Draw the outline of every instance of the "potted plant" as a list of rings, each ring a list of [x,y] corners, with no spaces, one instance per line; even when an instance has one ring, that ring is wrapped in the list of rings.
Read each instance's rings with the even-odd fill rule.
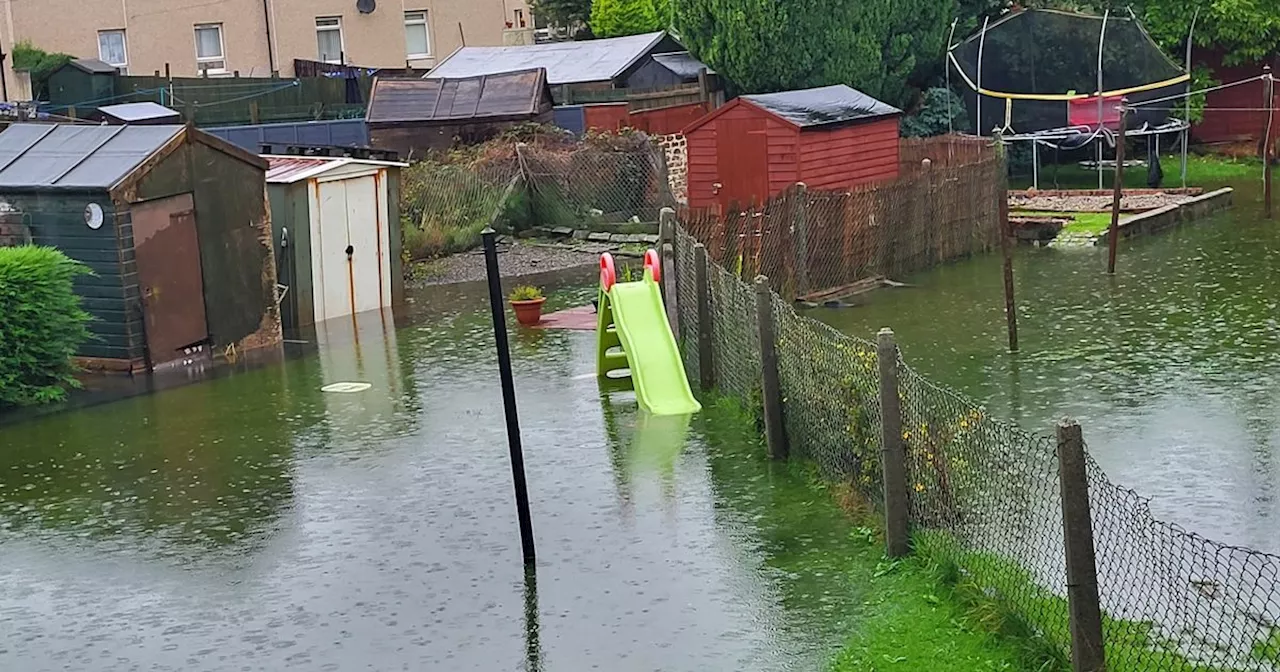
[[[533,286],[525,285],[515,287],[509,296],[509,300],[519,323],[524,326],[535,326],[540,322],[542,307],[546,300],[539,288]]]

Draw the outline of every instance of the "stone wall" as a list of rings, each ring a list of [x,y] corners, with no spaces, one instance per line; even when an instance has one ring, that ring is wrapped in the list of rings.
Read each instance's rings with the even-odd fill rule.
[[[664,152],[667,166],[669,186],[676,201],[681,204],[687,204],[688,180],[688,162],[687,141],[684,135],[676,134],[657,136],[655,139]]]

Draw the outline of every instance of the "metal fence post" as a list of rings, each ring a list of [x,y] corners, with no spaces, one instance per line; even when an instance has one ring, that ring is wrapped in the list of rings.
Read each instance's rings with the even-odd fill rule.
[[[714,388],[715,380],[713,364],[711,302],[708,271],[708,258],[705,244],[698,243],[694,245],[695,259],[695,280],[697,293],[698,337],[697,346],[701,389],[710,390]]]
[[[792,227],[793,263],[795,268],[796,294],[801,297],[808,295],[811,290],[809,272],[809,254],[807,210],[807,186],[801,181],[795,185],[793,193],[795,200]]]
[[[905,455],[902,434],[902,419],[898,380],[898,350],[893,331],[885,327],[877,333],[877,354],[879,370],[879,396],[882,430],[881,441],[881,452],[886,526],[886,554],[890,557],[902,557],[910,553]]]
[[[787,459],[789,451],[783,417],[783,408],[778,365],[775,323],[773,317],[773,296],[767,278],[761,274],[755,278],[756,304],[760,354],[762,369],[762,400],[767,443],[770,457],[774,459]]]
[[[1100,602],[1089,497],[1084,444],[1080,424],[1065,417],[1057,426],[1057,451],[1062,507],[1071,647],[1072,672],[1103,672],[1106,666]]]

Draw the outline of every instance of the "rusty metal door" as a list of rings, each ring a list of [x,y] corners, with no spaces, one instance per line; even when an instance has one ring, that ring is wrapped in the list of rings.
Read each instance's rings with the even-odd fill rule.
[[[131,208],[138,278],[144,313],[146,338],[152,367],[180,358],[184,347],[208,340],[201,264],[195,214],[191,194],[134,204]]]
[[[719,181],[718,201],[725,210],[748,207],[753,204],[763,202],[769,196],[768,155],[765,119],[757,117],[718,119],[717,135],[718,173]]]

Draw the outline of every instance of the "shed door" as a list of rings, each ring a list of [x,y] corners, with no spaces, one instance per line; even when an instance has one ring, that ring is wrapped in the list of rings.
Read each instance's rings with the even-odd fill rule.
[[[380,179],[374,174],[364,176],[317,182],[315,188],[319,198],[318,221],[313,220],[313,256],[313,266],[317,321],[378,309],[389,304],[389,247],[386,237],[384,217],[379,214],[385,200]]]
[[[184,347],[205,341],[209,337],[206,319],[203,282],[195,214],[191,193],[132,205],[132,221],[138,279],[144,314],[146,339],[152,365],[157,366],[180,358]]]
[[[762,202],[769,196],[768,161],[766,131],[766,120],[760,117],[722,118],[718,122],[717,129],[718,181],[721,185],[717,199],[722,207],[731,208]]]

